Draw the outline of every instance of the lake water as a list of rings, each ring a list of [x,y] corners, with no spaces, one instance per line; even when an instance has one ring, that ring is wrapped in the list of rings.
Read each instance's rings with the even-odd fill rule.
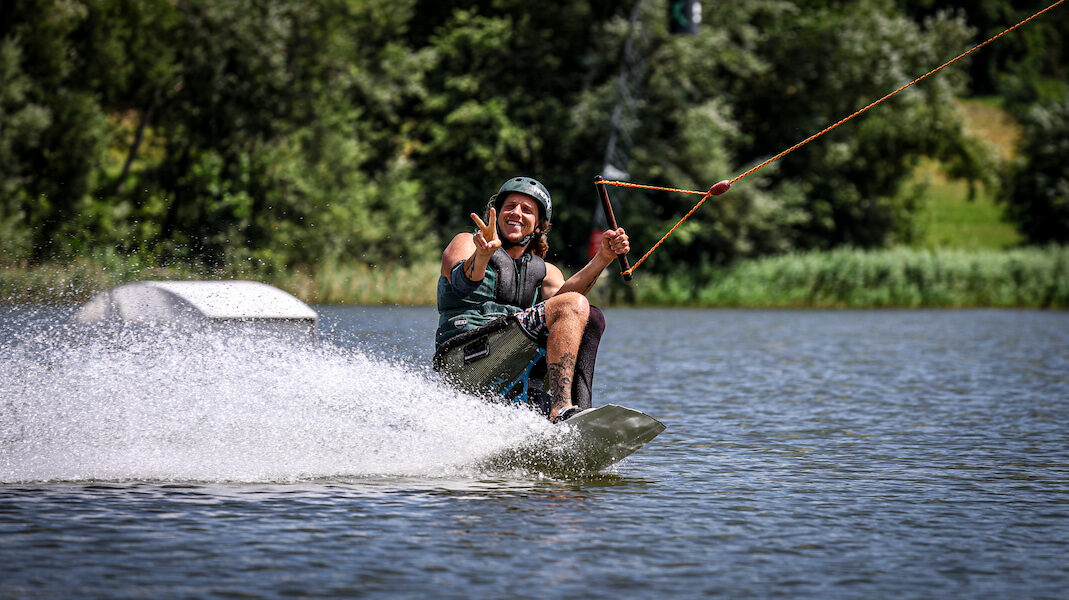
[[[1069,313],[1017,311],[762,311],[610,309],[595,384],[595,404],[618,403],[647,412],[668,425],[662,436],[605,474],[573,476],[484,469],[479,458],[551,427],[530,413],[480,402],[447,389],[427,371],[436,313],[428,308],[319,307],[322,334],[314,345],[267,338],[132,332],[105,340],[70,339],[58,324],[70,309],[6,307],[0,313],[0,598],[280,598],[284,597],[537,598],[783,597],[836,598],[1064,598],[1069,581]]]

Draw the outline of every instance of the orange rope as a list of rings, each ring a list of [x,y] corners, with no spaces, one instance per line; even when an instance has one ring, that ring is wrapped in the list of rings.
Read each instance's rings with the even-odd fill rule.
[[[890,98],[941,70],[1033,20],[1065,2],[1067,0],[1057,0],[1056,2],[983,42],[904,85],[809,137],[731,179],[728,183],[733,184],[776,161]],[[619,181],[601,181],[597,184],[701,195],[704,197],[681,219],[648,251],[629,269],[622,273],[630,276],[646,259],[656,249],[713,194],[713,188],[705,192],[636,184]]]
[[[614,181],[605,180],[598,182],[598,184],[652,190],[674,192],[698,195],[702,195],[707,192],[697,191],[648,185],[631,183],[622,181]]]

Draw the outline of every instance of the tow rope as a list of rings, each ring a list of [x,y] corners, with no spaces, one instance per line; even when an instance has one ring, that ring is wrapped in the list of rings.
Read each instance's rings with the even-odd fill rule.
[[[626,280],[630,280],[633,273],[678,227],[688,219],[712,196],[718,196],[724,193],[734,184],[770,164],[778,160],[910,87],[1022,26],[1064,3],[1067,0],[1057,0],[1056,2],[948,61],[827,127],[729,180],[720,181],[706,191],[699,191],[640,184],[622,181],[604,180],[599,177],[595,179],[595,186],[614,186],[698,195],[702,195],[701,200],[680,219],[676,224],[633,265],[620,272]],[[622,257],[621,265],[627,265],[626,259]],[[599,192],[605,188],[599,187]]]

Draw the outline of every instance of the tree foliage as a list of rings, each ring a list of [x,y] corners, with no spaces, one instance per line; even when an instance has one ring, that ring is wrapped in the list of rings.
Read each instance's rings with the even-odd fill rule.
[[[556,202],[551,254],[573,268],[582,262],[596,198],[591,178],[600,171],[632,0],[524,2],[520,0],[316,0],[297,4],[280,0],[11,0],[0,7],[0,247],[3,261],[40,261],[100,252],[134,254],[149,262],[249,266],[268,270],[356,261],[372,264],[431,259],[506,177],[523,172],[547,182]],[[634,181],[702,190],[803,139],[960,51],[970,39],[1006,2],[948,12],[922,0],[837,2],[766,0],[705,5],[705,25],[698,36],[673,36],[667,33],[664,0],[642,0],[637,26],[645,36],[646,78],[632,83],[639,95],[629,170]],[[649,263],[655,270],[807,248],[883,246],[910,237],[916,199],[902,183],[920,157],[933,156],[954,165],[959,175],[978,179],[985,167],[982,150],[965,136],[951,101],[969,82],[960,70],[939,75],[754,175],[698,212]],[[636,248],[648,247],[690,207],[690,196],[614,191]],[[1046,57],[1014,71],[1040,88],[1052,89]],[[1061,43],[1061,32],[1043,26],[1044,43]]]
[[[408,52],[384,41],[410,18],[404,3],[326,1],[309,4],[246,0],[225,3],[97,0],[82,2],[14,2],[3,33],[3,69],[19,84],[5,92],[3,145],[16,159],[7,164],[0,215],[26,214],[22,242],[4,249],[12,256],[38,259],[103,250],[137,253],[158,261],[178,260],[212,265],[245,260],[270,268],[338,260],[391,261],[407,254],[427,255],[429,224],[418,212],[420,185],[410,174],[411,164],[384,139],[394,90],[406,89]],[[363,32],[365,44],[350,35]]]
[[[1009,219],[1017,224],[1031,243],[1069,242],[1069,162],[1065,161],[1069,153],[1069,98],[1059,103],[1034,107],[1024,123],[1024,141],[1020,156],[1005,185],[1004,195]]]
[[[973,94],[998,96],[1004,99],[1009,107],[1023,113],[1033,104],[1057,101],[1069,94],[1069,47],[1064,34],[1069,28],[1069,11],[1064,5],[1052,10],[974,55],[969,68],[970,90]],[[962,15],[975,31],[972,43],[977,44],[1053,4],[1055,0],[896,0],[908,15],[918,20],[950,12]]]

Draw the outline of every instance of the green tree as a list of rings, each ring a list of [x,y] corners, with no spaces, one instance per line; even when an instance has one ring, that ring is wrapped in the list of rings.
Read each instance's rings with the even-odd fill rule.
[[[1023,124],[1023,139],[1018,161],[1006,181],[1003,192],[1009,220],[1017,224],[1030,243],[1069,243],[1069,163],[1065,160],[1069,153],[1069,99],[1061,102],[1032,108]]]
[[[592,178],[600,167],[591,168],[603,139],[582,145],[575,136],[572,109],[593,76],[609,76],[588,72],[591,42],[596,39],[600,23],[628,8],[625,2],[572,2],[563,0],[533,4],[516,0],[476,3],[421,3],[418,15],[435,16],[442,21],[436,27],[421,26],[431,61],[426,70],[427,97],[413,119],[413,158],[442,236],[472,225],[467,213],[479,210],[503,179],[520,172],[538,177],[548,183],[555,200],[555,239],[576,243],[568,226],[579,217],[587,223],[594,205]],[[551,253],[561,246],[551,244]]]
[[[737,173],[737,150],[748,139],[737,123],[734,87],[759,75],[767,64],[752,50],[759,33],[749,24],[755,16],[778,8],[783,2],[765,0],[745,3],[718,3],[704,6],[704,20],[718,25],[702,28],[697,36],[673,36],[666,29],[663,3],[645,2],[636,27],[643,28],[638,37],[648,40],[647,79],[630,83],[640,100],[633,136],[632,158],[628,170],[635,181],[669,187],[702,190]],[[739,186],[728,195],[710,199],[652,255],[643,268],[655,271],[675,268],[679,265],[722,264],[740,257],[790,249],[789,227],[799,215],[792,207],[795,197],[772,197],[763,178],[756,177],[745,186]],[[574,147],[596,149],[582,162],[588,174],[598,172],[616,93],[618,63],[627,31],[626,15],[619,15],[596,36],[599,44],[590,62],[600,76],[573,110]],[[617,201],[620,221],[628,228],[637,251],[644,251],[678,221],[700,198],[693,196],[612,188],[608,191]],[[590,227],[589,212],[577,220],[576,237],[588,235]],[[583,179],[584,192],[593,193],[589,177]]]
[[[33,144],[49,126],[51,115],[47,107],[26,100],[34,82],[20,69],[21,48],[13,39],[0,40],[0,79],[5,83],[0,88],[0,183],[0,252],[4,263],[28,259],[30,254],[32,232],[26,208],[30,201],[27,190],[32,176],[27,156],[37,151]]]
[[[8,250],[12,256],[37,259],[57,253],[70,253],[71,247],[62,231],[64,225],[77,217],[79,202],[95,187],[105,156],[104,138],[108,122],[93,90],[81,76],[92,53],[75,43],[74,34],[84,23],[89,10],[84,3],[53,0],[14,0],[5,3],[0,21],[0,43],[3,49],[3,68],[13,79],[4,79],[2,137],[5,150],[11,153],[10,162],[5,161],[0,212],[6,218],[16,215],[25,216],[32,237],[16,236],[18,246]]]
[[[823,8],[789,9],[755,18],[755,25],[764,33],[754,49],[767,65],[757,76],[738,84],[734,104],[739,125],[747,138],[738,151],[742,164],[752,164],[775,152],[788,147],[879,98],[955,55],[970,32],[960,19],[943,17],[929,20],[923,27],[900,14],[889,1],[869,0]],[[982,175],[982,153],[966,138],[952,101],[966,83],[960,72],[946,71],[902,93],[782,159],[768,177],[774,191],[796,190],[802,194],[805,219],[792,229],[796,248],[828,248],[838,246],[875,247],[908,238],[916,200],[903,190],[903,184],[921,156],[935,156],[955,164],[959,174],[976,179]]]
[[[148,260],[279,268],[353,260],[379,263],[433,258],[442,239],[463,228],[504,177],[523,172],[547,181],[556,201],[552,252],[569,267],[582,263],[596,199],[591,177],[600,171],[632,0],[524,2],[517,0],[319,0],[297,4],[281,0],[189,1],[151,0],[12,1],[0,7],[0,163],[0,233],[9,256],[39,260],[103,250],[138,254]],[[696,189],[707,187],[806,137],[958,52],[970,33],[962,19],[942,14],[918,25],[890,0],[808,2],[772,0],[707,5],[700,35],[672,37],[666,31],[664,0],[644,1],[640,23],[650,35],[648,77],[643,81],[630,170],[635,181]],[[964,87],[961,73],[945,72],[743,181],[730,194],[710,201],[648,264],[658,270],[802,248],[881,245],[909,236],[913,200],[901,182],[920,156],[935,156],[954,163],[962,176],[976,177],[984,161],[964,137],[949,100]],[[623,192],[621,218],[638,248],[648,247],[691,206],[686,196]]]
[[[107,250],[136,253],[155,262],[176,260],[213,265],[253,263],[261,269],[358,257],[371,262],[430,256],[427,220],[418,214],[420,190],[406,157],[398,106],[419,95],[419,56],[396,42],[411,16],[412,2],[324,0],[304,5],[272,0],[244,0],[222,4],[200,0],[176,4],[165,0],[89,0],[82,2],[5,3],[0,61],[7,83],[0,101],[0,152],[12,158],[4,163],[0,226],[10,231],[21,216],[29,225],[5,240],[17,251],[32,244],[36,260]]]
[[[889,1],[811,3],[768,0],[744,3],[718,3],[705,9],[705,21],[718,26],[704,27],[698,37],[656,34],[630,172],[638,181],[699,190],[734,175],[809,136],[953,56],[970,31],[959,18],[933,18],[923,27],[901,15]],[[740,258],[790,250],[841,246],[877,247],[910,237],[917,200],[903,184],[921,156],[936,156],[952,164],[957,174],[974,180],[981,176],[985,163],[983,150],[965,136],[951,101],[965,83],[960,73],[947,72],[904,93],[742,181],[727,195],[709,200],[649,260],[653,269],[669,269],[678,264],[724,264]],[[647,247],[680,218],[698,198],[666,194],[627,194],[626,211],[642,218],[628,222],[639,246]],[[585,99],[584,115],[608,111],[609,81]]]
[[[971,56],[969,89],[973,94],[1001,96],[1009,106],[1019,112],[1036,102],[1058,101],[1069,93],[1069,44],[1065,38],[1069,27],[1069,9],[1063,5],[1047,13]],[[898,4],[917,21],[954,10],[963,15],[976,32],[971,43],[980,43],[1052,4],[1054,0],[897,0]]]

